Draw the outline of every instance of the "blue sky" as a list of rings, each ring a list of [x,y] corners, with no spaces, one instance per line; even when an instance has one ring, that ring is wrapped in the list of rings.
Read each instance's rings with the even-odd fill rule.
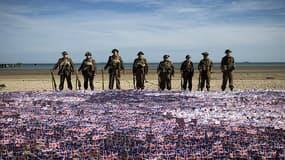
[[[145,51],[145,57],[151,62],[159,62],[165,53],[170,54],[173,61],[178,62],[183,61],[186,54],[190,54],[194,62],[201,60],[201,52],[208,51],[215,62],[219,62],[224,53],[225,49],[230,48],[238,62],[285,62],[285,0],[183,0],[176,1],[170,0],[61,0],[31,0],[27,1],[21,0],[0,0],[0,63],[54,63],[60,57],[63,50],[67,50],[74,62],[81,62],[87,50],[92,52],[95,59],[99,62],[105,62],[113,48],[118,48],[125,62],[132,62],[139,50]]]

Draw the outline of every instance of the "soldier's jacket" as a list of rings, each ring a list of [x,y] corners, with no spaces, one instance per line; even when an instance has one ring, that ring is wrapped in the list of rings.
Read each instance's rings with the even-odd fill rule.
[[[169,74],[174,75],[174,66],[171,61],[167,60],[163,61],[161,61],[157,69],[157,71],[160,75],[160,73],[165,73]]]
[[[59,75],[64,74],[70,74],[70,72],[74,72],[74,65],[71,59],[72,58],[60,58],[53,68],[54,70],[58,68],[59,68],[58,73]]]
[[[233,71],[235,69],[235,65],[234,58],[231,56],[225,56],[222,58],[221,65],[221,70],[224,71]]]
[[[133,63],[133,73],[134,75],[137,71],[141,71],[146,74],[148,73],[148,64],[146,59],[144,58],[142,59],[136,58]]]
[[[207,58],[208,59],[203,59],[199,62],[198,66],[198,70],[201,72],[211,72],[213,65],[213,64],[212,60],[211,60]]]
[[[187,60],[185,60],[182,64],[180,68],[180,71],[183,73],[187,72],[188,73],[194,73],[194,66],[192,62],[193,61]]]
[[[97,71],[96,67],[96,63],[95,60],[90,58],[91,59],[84,59],[79,69],[78,70],[83,72],[84,73],[96,73]]]
[[[111,72],[117,70],[124,70],[124,67],[122,58],[120,56],[116,56],[112,55],[111,57],[110,55],[107,63],[105,67],[104,67],[105,69],[109,68],[109,72]]]

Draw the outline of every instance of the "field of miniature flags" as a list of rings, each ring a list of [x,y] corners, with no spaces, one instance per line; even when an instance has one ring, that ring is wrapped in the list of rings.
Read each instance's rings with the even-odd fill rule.
[[[94,92],[74,91],[55,92],[49,91],[14,92],[0,92],[0,159],[93,159],[98,160],[132,159],[139,160],[164,160],[217,159],[285,159],[285,91],[275,91],[259,90],[228,92],[203,92],[157,91],[140,91],[128,90],[126,91],[98,91]]]

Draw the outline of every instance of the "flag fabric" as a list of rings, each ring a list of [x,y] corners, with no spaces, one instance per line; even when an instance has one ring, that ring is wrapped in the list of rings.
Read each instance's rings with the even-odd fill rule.
[[[214,158],[222,156],[253,159],[252,156],[278,158],[283,155],[279,153],[284,137],[283,130],[284,124],[278,122],[281,115],[285,114],[282,101],[285,96],[285,91],[240,91],[229,93],[212,92],[208,93],[200,92],[191,92],[187,93],[175,91],[168,92],[146,91],[139,92],[128,90],[126,91],[86,92],[64,91],[59,93],[47,91],[16,92],[8,93],[0,92],[0,104],[0,147],[4,156],[11,155],[11,159],[16,159],[13,155],[19,155],[25,152],[46,159],[50,157],[66,157],[70,155],[74,158],[96,157],[102,159],[116,159],[121,151],[127,149],[126,153],[129,159],[137,156],[154,159],[183,159]],[[38,153],[34,153],[30,148],[36,148]],[[180,122],[186,126],[181,128]],[[244,102],[244,97],[249,100]],[[224,105],[230,101],[230,105]],[[207,105],[204,104],[207,99]]]

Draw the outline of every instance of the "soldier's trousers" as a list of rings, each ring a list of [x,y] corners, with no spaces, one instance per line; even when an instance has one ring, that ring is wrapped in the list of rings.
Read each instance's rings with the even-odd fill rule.
[[[206,87],[209,92],[210,88],[210,83],[211,77],[211,73],[206,71],[207,72],[201,72],[201,92],[205,86],[205,82],[206,83]]]
[[[72,90],[71,75],[71,73],[67,74],[62,74],[60,75],[60,79],[59,90],[63,90],[64,86],[64,84],[65,78],[67,80],[67,84],[69,89]]]
[[[183,82],[182,89],[185,90],[186,90],[187,86],[187,82],[188,84],[188,88],[190,92],[192,89],[192,80],[193,74],[190,72],[184,72],[182,76],[183,76]]]
[[[145,85],[144,87],[145,78],[145,75],[143,71],[137,71],[136,74],[136,88],[139,89],[144,89]]]
[[[83,74],[84,80],[84,89],[87,90],[88,88],[88,82],[89,80],[90,89],[93,90],[94,90],[94,82],[93,84],[94,78],[94,74],[83,73],[82,76]]]
[[[159,85],[161,90],[164,90],[166,88],[169,90],[171,90],[171,75],[168,73],[160,73],[159,78],[160,76],[160,84]]]
[[[113,89],[114,85],[114,81],[116,81],[116,89],[121,89],[120,84],[120,71],[118,70],[114,70],[116,71],[110,71],[109,74],[109,88],[110,90]]]
[[[233,84],[233,76],[232,71],[226,71],[224,72],[223,73],[223,80],[221,88],[223,91],[226,89],[227,81],[229,81],[229,87],[232,91],[234,87]]]

